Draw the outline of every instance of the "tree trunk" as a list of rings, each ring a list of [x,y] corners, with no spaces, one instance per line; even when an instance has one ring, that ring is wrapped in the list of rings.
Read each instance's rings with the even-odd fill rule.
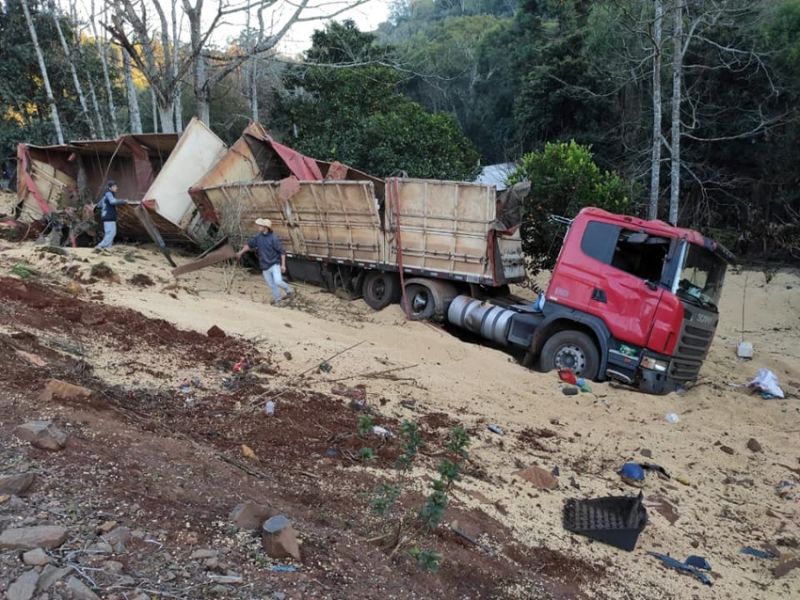
[[[251,119],[254,123],[259,121],[259,111],[257,87],[258,75],[258,58],[253,56],[251,66],[250,96],[251,112]]]
[[[125,76],[128,104],[129,109],[131,133],[140,134],[143,132],[142,124],[137,92],[134,83],[132,75],[131,61],[129,56],[125,50],[122,50],[124,75]]]
[[[683,52],[683,0],[676,0],[674,8],[673,41],[673,79],[672,102],[671,147],[671,178],[670,189],[669,222],[677,225],[679,213],[680,181],[681,161],[680,151],[681,135],[682,70]]]
[[[190,22],[191,47],[194,54],[194,91],[196,103],[196,115],[206,126],[210,125],[210,91],[207,73],[206,60],[203,55],[200,47],[202,42],[200,16],[199,12],[186,12]]]
[[[154,89],[151,84],[150,89],[152,108],[152,123],[153,121],[152,129],[153,133],[158,133],[158,108],[156,94]]]
[[[89,128],[90,135],[92,139],[97,139],[97,134],[94,122],[89,112],[84,92],[78,76],[74,59],[62,30],[60,23],[60,14],[53,10],[52,15],[60,42],[69,66],[78,97],[82,112]]]
[[[58,143],[64,145],[64,137],[57,106],[55,100],[50,83],[43,54],[29,9],[27,4],[27,0],[21,0],[21,3],[32,41],[34,45],[47,97],[51,110],[51,116]]]
[[[172,51],[173,55],[172,66],[172,74],[174,82],[174,93],[173,97],[175,124],[176,130],[179,134],[183,132],[182,121],[181,88],[178,78],[179,46],[179,35],[177,21],[177,9],[176,11],[177,0],[172,0]]]
[[[175,133],[174,120],[174,104],[171,97],[166,102],[159,99],[158,104],[158,111],[161,123],[161,129],[162,133]]]
[[[99,133],[102,140],[106,137],[104,122],[100,111],[95,88],[90,74],[88,77],[89,89],[89,93],[93,108],[97,117]]]
[[[653,115],[651,169],[651,181],[650,196],[647,215],[649,219],[656,219],[658,215],[658,205],[660,186],[661,152],[662,96],[661,73],[663,6],[662,0],[654,0],[655,10],[653,33],[653,45],[654,49],[653,62],[652,83],[653,87],[652,100]]]
[[[117,137],[119,133],[116,118],[116,110],[113,98],[111,81],[109,75],[108,62],[105,50],[98,35],[95,20],[96,15],[94,1],[92,0],[91,7],[91,16],[90,20],[93,34],[97,50],[101,63],[107,98],[109,112],[113,135]]]

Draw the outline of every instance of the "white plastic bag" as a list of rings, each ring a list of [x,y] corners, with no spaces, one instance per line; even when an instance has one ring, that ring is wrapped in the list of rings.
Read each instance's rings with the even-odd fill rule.
[[[783,399],[785,397],[782,389],[780,388],[777,376],[770,370],[765,368],[762,368],[757,371],[756,377],[748,384],[748,387],[756,388],[762,392],[767,393],[775,397]]]

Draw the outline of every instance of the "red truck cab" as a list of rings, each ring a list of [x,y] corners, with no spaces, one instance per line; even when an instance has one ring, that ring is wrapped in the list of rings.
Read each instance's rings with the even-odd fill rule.
[[[718,305],[727,264],[734,258],[725,248],[695,231],[676,227],[658,220],[648,221],[633,217],[616,215],[596,208],[586,208],[572,221],[563,244],[546,293],[542,320],[533,333],[529,351],[539,358],[543,368],[569,368],[591,379],[616,378],[651,393],[665,393],[695,381],[711,344],[718,321]]]

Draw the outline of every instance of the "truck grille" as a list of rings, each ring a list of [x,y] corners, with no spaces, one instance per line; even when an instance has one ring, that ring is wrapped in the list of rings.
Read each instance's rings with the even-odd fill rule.
[[[697,377],[703,362],[708,352],[715,332],[718,316],[712,313],[693,310],[684,305],[685,309],[685,317],[676,351],[670,365],[669,376],[681,382],[694,381]],[[702,324],[697,322],[701,320]]]

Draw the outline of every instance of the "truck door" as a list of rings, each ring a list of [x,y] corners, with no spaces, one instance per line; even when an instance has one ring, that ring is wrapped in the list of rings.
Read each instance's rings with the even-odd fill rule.
[[[602,319],[616,339],[640,346],[646,346],[664,288],[660,285],[665,258],[669,248],[670,240],[601,221],[589,221],[580,240],[580,250],[572,248],[564,254],[557,268],[566,267],[570,277],[574,279],[572,305]]]

